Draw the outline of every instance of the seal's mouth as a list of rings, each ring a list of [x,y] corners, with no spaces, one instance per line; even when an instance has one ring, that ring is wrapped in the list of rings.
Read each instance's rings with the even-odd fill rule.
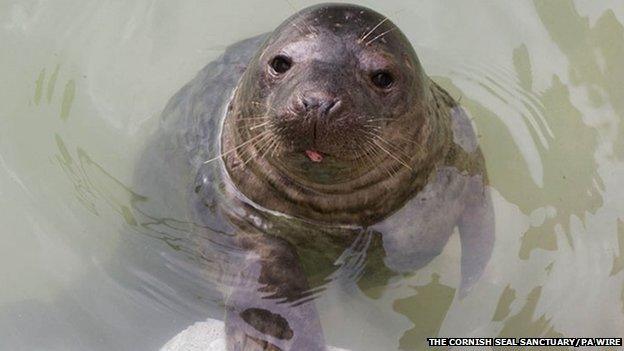
[[[323,154],[318,151],[309,149],[304,151],[306,152],[305,153],[308,158],[313,162],[317,162],[317,163],[322,161],[324,157]]]

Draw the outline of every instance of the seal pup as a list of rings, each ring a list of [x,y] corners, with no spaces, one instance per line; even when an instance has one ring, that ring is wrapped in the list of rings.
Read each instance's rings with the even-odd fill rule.
[[[150,152],[166,160],[160,170],[145,172],[138,179],[155,183],[167,208],[187,207],[186,218],[193,223],[202,240],[198,250],[207,263],[207,276],[223,284],[225,296],[227,350],[322,350],[326,348],[321,326],[313,301],[337,269],[347,270],[355,281],[383,272],[413,272],[440,254],[456,226],[459,230],[462,250],[460,292],[465,293],[480,276],[489,259],[494,241],[494,220],[483,157],[468,117],[449,94],[427,77],[407,37],[386,17],[365,7],[345,4],[320,4],[299,11],[270,33],[234,44],[174,96],[164,110],[162,124]],[[171,200],[183,194],[184,202]]]

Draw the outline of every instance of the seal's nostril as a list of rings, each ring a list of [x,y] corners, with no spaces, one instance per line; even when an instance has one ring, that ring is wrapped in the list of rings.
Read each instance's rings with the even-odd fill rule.
[[[334,110],[340,105],[340,100],[338,99],[335,99],[328,101],[324,104],[323,109],[323,114],[327,115]]]
[[[318,98],[311,96],[305,96],[301,98],[301,104],[303,108],[306,112],[309,112],[320,107],[322,103]]]
[[[325,95],[315,94],[310,94],[306,96],[302,96],[299,100],[299,104],[300,108],[306,112],[314,112],[320,115],[325,116],[335,111],[340,104],[340,99]]]

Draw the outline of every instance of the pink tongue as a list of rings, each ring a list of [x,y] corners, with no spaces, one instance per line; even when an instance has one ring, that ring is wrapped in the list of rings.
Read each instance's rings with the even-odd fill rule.
[[[307,156],[311,161],[316,162],[320,162],[323,160],[323,156],[318,152],[313,150],[306,150],[305,152]]]

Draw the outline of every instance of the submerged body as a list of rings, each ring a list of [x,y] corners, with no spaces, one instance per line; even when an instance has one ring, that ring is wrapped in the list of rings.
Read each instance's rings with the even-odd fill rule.
[[[441,252],[454,229],[458,226],[462,245],[462,290],[467,290],[481,274],[490,256],[494,239],[493,217],[483,159],[468,117],[452,98],[425,75],[409,42],[390,21],[370,9],[349,5],[318,5],[294,15],[272,33],[236,43],[173,97],[163,113],[163,123],[148,152],[170,161],[157,171],[152,164],[138,179],[158,189],[160,200],[186,220],[196,224],[199,252],[206,261],[206,276],[224,286],[228,350],[325,350],[322,329],[313,303],[320,286],[341,272],[364,287],[377,284],[395,273],[410,272],[422,267]]]

